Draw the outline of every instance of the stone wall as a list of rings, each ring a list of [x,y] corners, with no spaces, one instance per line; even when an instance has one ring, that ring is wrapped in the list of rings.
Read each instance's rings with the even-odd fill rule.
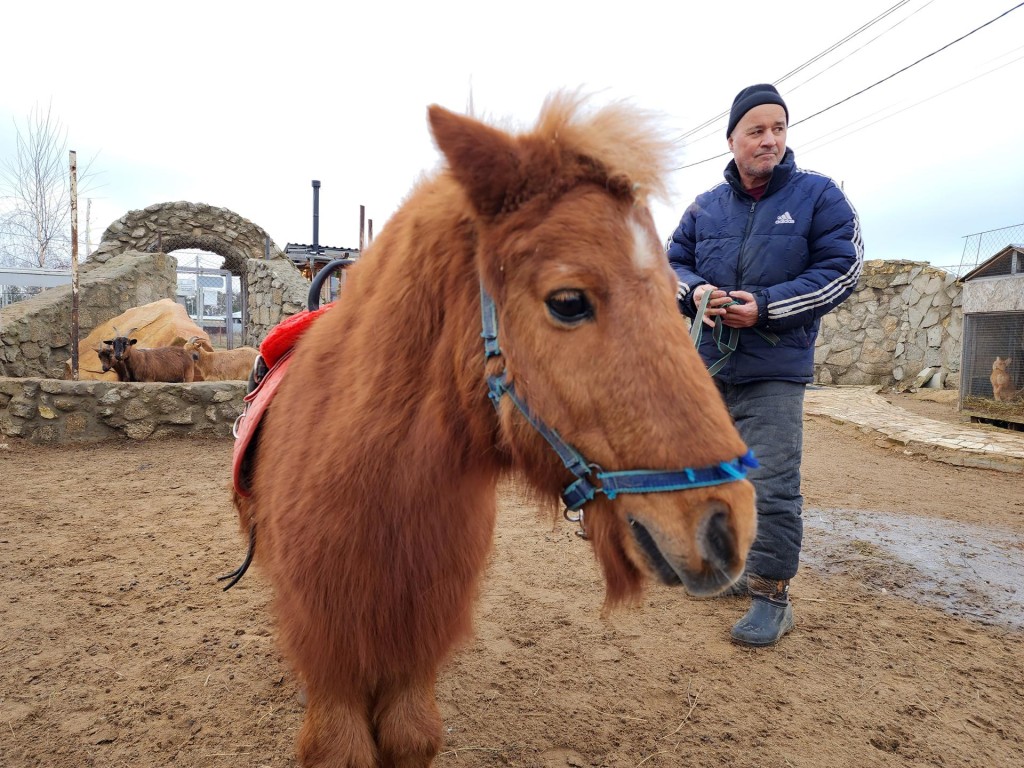
[[[0,434],[24,439],[34,443],[86,443],[115,438],[141,439],[188,434],[228,437],[243,406],[246,382],[234,381],[181,384],[111,382],[105,381],[68,381],[34,378],[0,378]]]
[[[71,285],[47,289],[32,299],[15,303],[0,309],[0,376],[21,377],[63,378],[65,361],[71,356]],[[85,338],[95,327],[130,308],[175,295],[177,261],[167,254],[127,252],[79,275],[79,314],[80,338]]]
[[[922,262],[900,261],[867,261],[856,290],[844,304],[823,318],[815,352],[816,381],[823,384],[909,386],[925,368],[936,367],[947,386],[957,387],[959,382],[962,331],[961,286],[953,275]]]
[[[267,260],[250,259],[246,262],[243,276],[247,289],[248,326],[245,330],[245,343],[256,347],[265,338],[270,329],[286,318],[306,308],[311,284],[287,258]]]

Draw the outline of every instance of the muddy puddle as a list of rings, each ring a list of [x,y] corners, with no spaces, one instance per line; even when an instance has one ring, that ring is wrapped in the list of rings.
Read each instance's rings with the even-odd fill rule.
[[[1024,537],[1006,530],[962,523],[936,518],[857,510],[804,508],[805,538],[802,554],[802,567],[860,578],[869,589],[904,598],[983,623],[1024,631]]]

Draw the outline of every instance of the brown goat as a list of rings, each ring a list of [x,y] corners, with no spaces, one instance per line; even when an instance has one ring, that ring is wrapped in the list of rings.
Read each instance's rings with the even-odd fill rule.
[[[124,363],[115,359],[113,347],[105,341],[102,345],[96,348],[96,352],[100,361],[103,374],[113,370],[119,381],[130,381],[129,375],[126,367]]]
[[[190,354],[195,362],[195,366],[203,380],[211,381],[232,380],[247,380],[259,351],[250,345],[228,350],[215,351],[207,339],[199,336],[192,336],[184,345],[184,350]]]
[[[181,347],[136,348],[138,339],[130,337],[135,328],[122,335],[115,327],[115,338],[103,342],[112,346],[114,360],[121,363],[125,366],[128,376],[126,380],[136,382],[193,382],[195,378],[195,365],[192,356]]]

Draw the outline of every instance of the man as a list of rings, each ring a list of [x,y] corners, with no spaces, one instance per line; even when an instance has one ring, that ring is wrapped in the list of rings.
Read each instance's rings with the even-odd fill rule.
[[[841,303],[853,291],[862,267],[863,249],[858,216],[842,190],[828,177],[796,167],[794,152],[786,147],[789,112],[779,92],[770,84],[757,84],[741,90],[733,102],[726,135],[733,158],[724,171],[726,181],[699,195],[684,214],[668,245],[667,256],[678,278],[678,301],[682,312],[716,331],[702,333],[699,349],[740,432],[761,465],[749,474],[757,493],[758,535],[746,562],[746,590],[752,599],[749,610],[731,630],[735,642],[753,647],[773,645],[794,626],[788,583],[797,572],[802,538],[800,474],[804,388],[813,378],[814,345],[821,317]]]

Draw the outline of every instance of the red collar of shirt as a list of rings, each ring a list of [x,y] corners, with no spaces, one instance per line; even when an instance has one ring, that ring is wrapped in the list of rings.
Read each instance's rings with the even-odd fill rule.
[[[744,190],[753,197],[755,201],[759,201],[765,192],[769,182],[764,182],[766,183]]]

